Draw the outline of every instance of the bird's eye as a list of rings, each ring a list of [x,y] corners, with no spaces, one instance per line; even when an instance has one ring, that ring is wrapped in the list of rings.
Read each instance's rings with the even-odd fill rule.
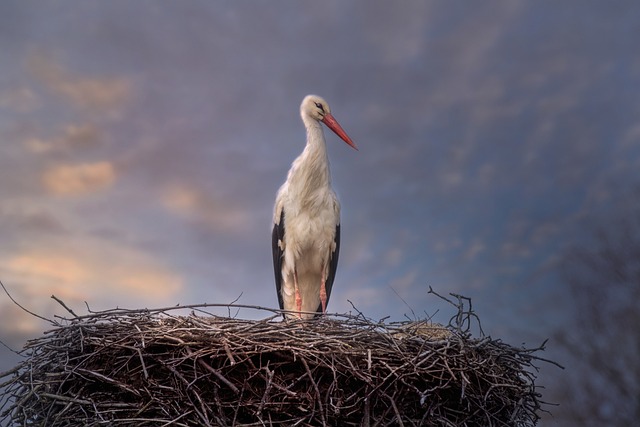
[[[317,102],[315,104],[317,108],[319,108],[324,114],[324,109],[322,105],[323,104],[321,104]]]

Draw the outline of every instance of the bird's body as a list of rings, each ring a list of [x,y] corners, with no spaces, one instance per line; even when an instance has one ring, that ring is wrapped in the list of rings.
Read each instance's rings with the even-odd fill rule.
[[[325,311],[332,287],[337,265],[340,240],[340,204],[332,188],[327,151],[321,121],[327,125],[351,146],[356,147],[332,116],[328,106],[322,98],[311,95],[305,98],[301,105],[301,115],[307,131],[307,144],[300,156],[293,162],[286,181],[278,191],[274,210],[272,244],[276,286],[280,308],[289,311],[287,317],[310,318]]]

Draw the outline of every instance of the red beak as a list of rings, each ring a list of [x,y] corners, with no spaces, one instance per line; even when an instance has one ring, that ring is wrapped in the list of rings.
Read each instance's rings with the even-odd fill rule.
[[[326,125],[337,135],[345,142],[353,148],[358,150],[355,144],[331,114],[325,114],[322,122]]]

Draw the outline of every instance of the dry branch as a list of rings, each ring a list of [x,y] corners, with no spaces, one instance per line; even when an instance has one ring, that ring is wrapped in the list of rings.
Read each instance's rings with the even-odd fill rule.
[[[473,338],[468,330],[474,312],[463,307],[465,300],[456,295],[458,313],[446,328],[426,321],[374,322],[362,316],[332,316],[313,321],[281,322],[270,316],[263,320],[245,320],[205,313],[207,305],[191,306],[192,312],[185,315],[174,314],[178,307],[154,310],[110,310],[66,319],[39,338],[29,341],[22,352],[25,358],[14,370],[0,374],[4,407],[0,407],[0,422],[15,425],[69,426],[73,425],[202,426],[336,425],[471,426],[535,426],[541,409],[540,395],[535,388],[536,352],[542,350],[517,348],[487,337]]]

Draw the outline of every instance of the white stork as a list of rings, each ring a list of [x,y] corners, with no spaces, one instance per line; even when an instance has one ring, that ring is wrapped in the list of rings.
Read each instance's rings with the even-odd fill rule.
[[[280,309],[289,311],[285,317],[311,318],[325,312],[330,295],[337,267],[340,241],[340,205],[336,195],[332,189],[328,156],[321,121],[349,145],[357,150],[356,146],[332,115],[326,101],[319,96],[309,95],[302,100],[300,111],[307,135],[306,148],[292,164],[286,180],[277,193],[273,217],[272,248],[277,293]]]

